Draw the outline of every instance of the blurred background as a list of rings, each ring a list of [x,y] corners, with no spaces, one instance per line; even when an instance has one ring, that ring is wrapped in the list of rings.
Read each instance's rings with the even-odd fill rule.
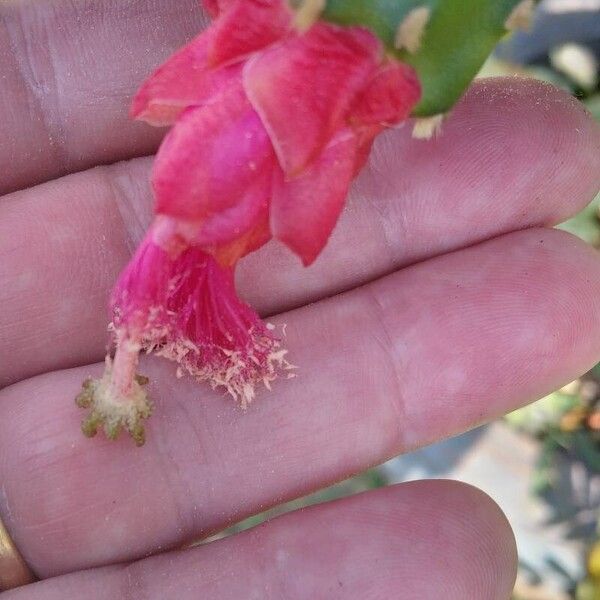
[[[512,525],[518,544],[520,567],[513,600],[600,600],[600,363],[585,375],[537,402],[498,421],[455,438],[394,459],[381,466],[312,495],[251,518],[217,537],[249,527],[275,515],[311,504],[394,483],[424,478],[452,478],[473,484],[488,493],[503,509]],[[529,32],[519,32],[504,40],[482,70],[481,76],[523,74],[548,81],[567,90],[581,100],[600,122],[600,0],[543,0],[538,7]],[[585,210],[561,226],[600,250],[600,194]]]

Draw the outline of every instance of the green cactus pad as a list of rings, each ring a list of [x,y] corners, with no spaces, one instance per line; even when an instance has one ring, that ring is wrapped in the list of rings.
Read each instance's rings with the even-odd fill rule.
[[[521,0],[327,0],[321,19],[343,25],[361,25],[369,28],[382,40],[389,52],[404,62],[411,64],[417,71],[423,87],[423,98],[414,111],[415,116],[425,117],[447,112],[462,95],[502,36],[507,33],[506,22]],[[430,12],[418,49],[412,53],[395,47],[397,29],[410,13],[419,7],[427,7]]]

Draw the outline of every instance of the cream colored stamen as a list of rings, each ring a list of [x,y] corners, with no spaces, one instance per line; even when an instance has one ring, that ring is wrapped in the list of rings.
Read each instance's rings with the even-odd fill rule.
[[[430,18],[431,12],[430,7],[424,6],[412,9],[397,27],[394,43],[396,49],[404,49],[413,54],[419,51],[425,30]]]
[[[440,134],[441,132],[443,121],[445,116],[443,113],[429,117],[419,118],[415,120],[412,134],[413,138],[427,140]]]
[[[320,17],[326,5],[326,0],[304,0],[296,11],[294,21],[294,25],[297,30],[303,32],[309,29]]]

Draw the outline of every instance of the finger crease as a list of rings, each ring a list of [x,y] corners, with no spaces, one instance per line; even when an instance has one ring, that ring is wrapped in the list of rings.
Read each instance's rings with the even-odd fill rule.
[[[64,124],[60,102],[59,86],[57,74],[57,58],[54,44],[42,17],[34,12],[32,16],[33,26],[27,24],[24,10],[17,8],[12,16],[5,19],[5,25],[18,73],[23,85],[31,118],[41,126],[48,139],[48,145],[52,150],[54,161],[59,165],[66,165],[69,157]]]
[[[372,338],[381,352],[382,357],[389,367],[385,372],[390,375],[391,383],[390,392],[385,395],[393,420],[397,424],[396,433],[396,438],[393,444],[394,448],[405,448],[407,444],[404,432],[404,424],[406,420],[406,401],[403,383],[406,375],[401,372],[399,364],[394,351],[395,344],[389,330],[390,325],[386,310],[378,294],[370,284],[362,288],[367,298],[369,308],[368,313],[375,322],[374,326],[370,328]]]

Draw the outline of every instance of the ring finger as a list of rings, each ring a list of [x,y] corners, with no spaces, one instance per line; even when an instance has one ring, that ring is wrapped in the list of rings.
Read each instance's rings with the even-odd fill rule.
[[[509,526],[499,508],[483,493],[465,485],[446,481],[426,481],[390,487],[294,512],[232,537],[184,551],[168,553],[125,566],[116,566],[86,571],[52,579],[2,595],[7,600],[67,600],[84,596],[96,600],[143,597],[148,600],[214,598],[221,600],[364,600],[368,598],[393,598],[397,600],[466,600],[507,600],[514,582],[516,563],[515,543]]]

